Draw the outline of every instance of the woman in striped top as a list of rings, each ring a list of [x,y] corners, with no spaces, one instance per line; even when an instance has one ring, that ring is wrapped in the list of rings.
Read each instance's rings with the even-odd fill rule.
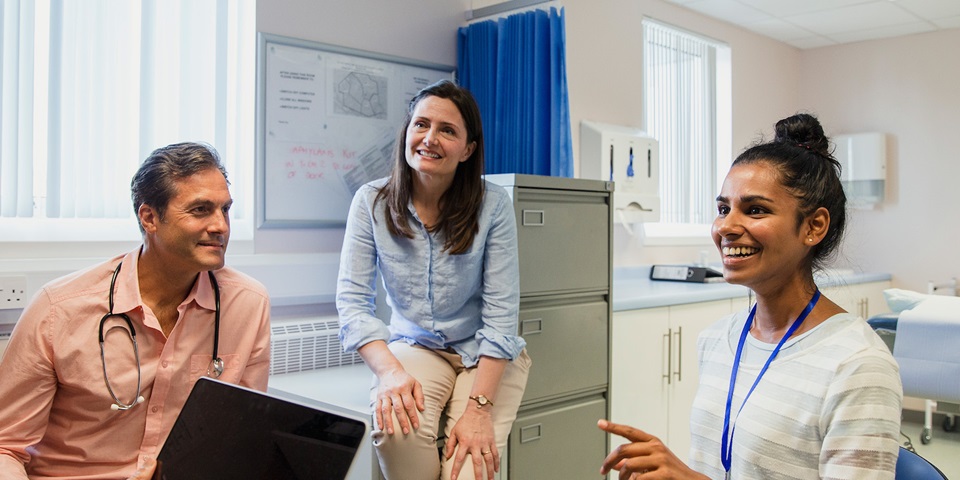
[[[831,155],[829,143],[817,118],[800,113],[777,123],[775,140],[750,147],[735,160],[717,198],[718,213],[711,234],[722,256],[725,281],[750,287],[756,294],[756,304],[747,310],[727,316],[702,332],[699,338],[700,381],[691,416],[692,444],[688,463],[684,463],[656,438],[638,429],[601,421],[600,428],[631,440],[605,458],[601,471],[619,470],[620,478],[855,479],[893,479],[897,459],[902,396],[898,367],[887,348],[862,318],[849,313],[821,294],[812,275],[832,257],[840,242],[845,223],[845,197],[839,179],[840,164]]]

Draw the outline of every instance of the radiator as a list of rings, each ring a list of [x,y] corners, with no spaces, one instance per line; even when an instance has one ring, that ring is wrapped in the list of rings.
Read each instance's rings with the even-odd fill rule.
[[[315,317],[275,322],[271,327],[271,356],[270,375],[296,372],[362,363],[362,358],[356,353],[344,354],[338,338],[339,325],[336,319],[323,319]]]

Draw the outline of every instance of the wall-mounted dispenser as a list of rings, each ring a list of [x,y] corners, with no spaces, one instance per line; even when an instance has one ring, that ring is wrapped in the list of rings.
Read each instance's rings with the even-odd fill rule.
[[[580,177],[614,182],[615,188],[613,196],[614,206],[614,220],[627,224],[642,222],[658,222],[660,217],[658,141],[637,129],[582,120],[580,135]]]
[[[882,202],[884,198],[886,171],[886,147],[887,135],[883,133],[838,134],[832,138],[836,146],[834,155],[841,165],[841,180],[850,208],[869,209]]]

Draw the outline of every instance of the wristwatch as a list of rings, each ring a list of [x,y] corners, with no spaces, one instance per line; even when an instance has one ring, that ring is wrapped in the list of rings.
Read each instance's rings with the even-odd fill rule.
[[[477,406],[478,409],[486,405],[490,405],[491,407],[495,404],[482,394],[477,396],[470,396],[469,399],[476,401],[478,405]]]

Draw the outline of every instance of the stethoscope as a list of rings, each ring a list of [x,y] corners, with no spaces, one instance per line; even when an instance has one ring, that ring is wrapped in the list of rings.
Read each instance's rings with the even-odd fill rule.
[[[124,411],[132,408],[145,400],[141,393],[142,373],[136,334],[133,324],[128,315],[124,313],[113,313],[114,305],[114,292],[116,279],[121,269],[122,263],[117,265],[111,280],[109,295],[109,312],[100,319],[98,336],[105,383],[108,390],[114,401],[110,408],[115,411]],[[137,389],[132,402],[128,404],[121,401],[115,392],[108,377],[104,349],[104,324],[110,317],[120,317],[125,321],[128,327],[127,332],[133,344],[138,375],[137,382]],[[214,291],[215,299],[215,324],[212,359],[206,375],[216,378],[220,377],[224,369],[224,362],[218,355],[220,316],[220,295],[218,283],[212,271],[207,271]],[[123,327],[115,326],[110,329]]]

